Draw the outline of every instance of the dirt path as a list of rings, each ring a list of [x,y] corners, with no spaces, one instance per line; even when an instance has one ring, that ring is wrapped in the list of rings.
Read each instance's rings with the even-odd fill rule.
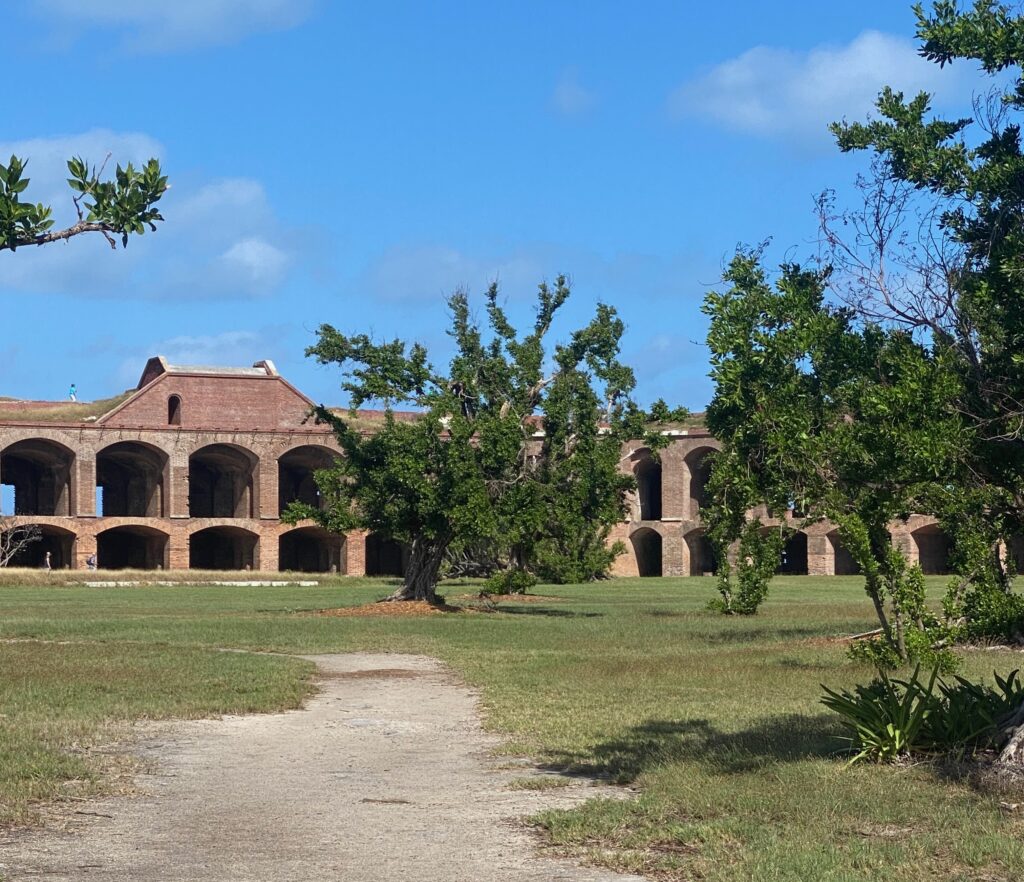
[[[500,770],[486,752],[498,742],[480,729],[474,696],[430,658],[395,655],[348,654],[312,657],[323,674],[322,691],[301,711],[172,724],[137,746],[155,772],[141,777],[139,797],[104,799],[80,806],[67,830],[25,834],[0,841],[0,876],[11,882],[22,880],[191,880],[282,882],[320,880],[429,882],[557,880],[608,882],[636,879],[537,855],[529,833],[510,819],[553,805],[570,805],[597,792],[584,784],[540,792],[507,789],[509,780],[528,774],[525,769]]]

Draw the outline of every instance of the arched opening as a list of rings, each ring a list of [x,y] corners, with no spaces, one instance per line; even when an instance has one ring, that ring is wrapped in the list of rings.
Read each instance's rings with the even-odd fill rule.
[[[323,503],[314,475],[317,470],[330,468],[336,462],[336,455],[322,447],[308,445],[289,450],[278,459],[279,511],[283,511],[292,502],[300,502],[319,509]]]
[[[112,528],[97,534],[97,566],[102,569],[131,569],[148,570],[163,569],[167,564],[167,550],[169,537],[166,533],[149,527],[132,525]]]
[[[365,544],[365,572],[367,576],[405,576],[409,553],[408,547],[404,544],[392,539],[385,538],[377,534],[371,534],[366,537]]]
[[[14,514],[29,516],[71,516],[74,511],[73,488],[72,477],[75,459],[74,452],[58,443],[43,439],[29,439],[7,446],[0,455],[0,472],[3,484],[13,486]]]
[[[1006,550],[1005,559],[1008,564],[1012,564],[1015,574],[1020,575],[1024,574],[1024,535],[1020,534],[1009,536],[1005,541]]]
[[[649,450],[644,449],[635,455],[634,473],[636,479],[640,521],[660,520],[662,516],[662,466],[660,461],[655,459]]]
[[[690,452],[684,460],[689,474],[689,489],[690,513],[692,518],[699,518],[700,511],[708,506],[710,502],[707,486],[711,471],[711,463],[710,454],[714,452],[714,448],[702,447]]]
[[[939,525],[929,525],[914,531],[911,535],[917,550],[918,562],[924,575],[946,575],[950,573],[949,556],[951,544],[947,535]]]
[[[634,532],[630,537],[638,569],[638,574],[642,577],[660,577],[662,573],[662,537],[657,531],[647,528],[643,528]]]
[[[176,395],[171,395],[168,399],[168,425],[176,426],[180,426],[182,421],[182,406],[180,396]]]
[[[237,446],[222,444],[212,444],[198,450],[189,457],[189,511],[192,518],[212,517],[219,518],[255,518],[256,494],[256,467],[258,460],[254,454]]]
[[[329,572],[346,573],[345,548],[345,537],[319,527],[303,527],[282,534],[279,539],[279,567],[281,571],[314,572],[324,573]]]
[[[165,516],[164,503],[164,477],[168,459],[167,455],[156,448],[137,442],[119,442],[102,449],[96,456],[96,484],[102,491],[97,507],[97,516],[136,517],[161,517]]]
[[[783,547],[778,573],[784,575],[808,575],[808,538],[805,533],[797,531],[787,539]]]
[[[704,530],[693,530],[685,538],[689,556],[689,575],[694,576],[710,575],[714,573],[717,567],[717,559],[714,547],[708,538]]]
[[[40,538],[27,544],[9,560],[8,567],[43,568],[46,563],[47,553],[50,554],[50,569],[66,569],[74,567],[74,548],[77,537],[73,532],[50,525],[36,525]]]
[[[203,529],[192,534],[189,540],[189,565],[190,569],[213,570],[249,570],[257,568],[259,537],[250,531],[234,527],[220,526]]]
[[[838,531],[832,531],[827,536],[833,559],[833,575],[858,575],[862,572],[850,553],[842,543]]]

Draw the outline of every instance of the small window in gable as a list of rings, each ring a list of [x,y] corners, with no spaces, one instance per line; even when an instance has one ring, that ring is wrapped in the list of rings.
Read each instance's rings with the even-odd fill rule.
[[[171,395],[168,400],[168,425],[181,425],[181,398],[177,395]]]

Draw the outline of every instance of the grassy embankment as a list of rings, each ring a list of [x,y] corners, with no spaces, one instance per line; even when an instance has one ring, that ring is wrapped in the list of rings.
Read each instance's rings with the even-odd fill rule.
[[[555,766],[629,783],[641,792],[635,801],[599,801],[539,818],[554,845],[612,866],[637,869],[665,878],[724,880],[1010,880],[1024,877],[1024,818],[999,807],[1009,797],[982,793],[927,766],[845,768],[832,754],[841,746],[835,721],[818,703],[821,681],[836,687],[868,679],[871,672],[848,662],[835,638],[871,627],[871,608],[856,579],[779,578],[761,616],[729,619],[705,611],[711,580],[630,580],[592,586],[536,589],[550,601],[502,605],[498,613],[465,613],[417,618],[328,618],[305,614],[320,608],[361,603],[383,594],[381,584],[354,580],[319,588],[130,588],[32,587],[0,589],[0,639],[0,675],[0,824],[30,820],[32,801],[105,786],[89,747],[121,732],[124,721],[292,707],[307,691],[308,664],[284,657],[216,652],[221,647],[295,653],[365,649],[421,652],[441,657],[482,692],[488,725],[508,734],[507,749]],[[971,652],[964,667],[973,677],[1011,669],[1024,660],[1014,652]]]

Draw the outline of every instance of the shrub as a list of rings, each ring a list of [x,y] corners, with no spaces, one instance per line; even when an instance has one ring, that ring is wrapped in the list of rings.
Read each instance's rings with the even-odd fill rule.
[[[722,597],[708,602],[708,608],[728,614],[754,615],[767,595],[770,582],[778,568],[785,539],[783,530],[772,530],[762,533],[760,520],[756,519],[745,524],[740,535],[735,567],[730,561],[727,548],[718,547],[717,589]]]
[[[912,753],[969,753],[995,747],[1001,737],[1001,724],[1024,700],[1024,686],[1016,670],[1005,679],[995,674],[995,688],[956,677],[952,684],[938,678],[938,668],[933,668],[927,683],[921,679],[919,665],[909,680],[890,679],[884,672],[870,684],[839,692],[824,687],[823,705],[838,713],[851,734],[849,739],[855,752],[851,763],[863,760],[890,761]]]
[[[960,658],[943,644],[951,643],[954,635],[949,627],[930,617],[925,617],[923,621],[924,627],[911,626],[905,631],[904,640],[909,662],[936,669],[941,674],[951,674],[960,668]],[[895,670],[907,664],[882,636],[853,642],[848,651],[849,657],[855,661],[867,663],[881,670]]]
[[[537,584],[537,578],[526,570],[515,568],[509,568],[496,573],[485,582],[482,591],[487,594],[498,595],[523,594]]]
[[[823,686],[826,694],[822,701],[825,706],[839,714],[844,724],[851,732],[850,740],[856,752],[850,764],[866,759],[878,762],[891,761],[908,754],[917,746],[928,715],[933,707],[932,695],[938,671],[933,671],[927,685],[922,684],[917,677],[920,669],[916,669],[910,681],[890,680],[883,671],[880,677],[866,686],[857,685],[852,693],[846,690],[838,692]]]
[[[961,632],[963,639],[974,641],[996,641],[1010,643],[1024,643],[1024,595],[993,589],[969,591],[963,600]]]

